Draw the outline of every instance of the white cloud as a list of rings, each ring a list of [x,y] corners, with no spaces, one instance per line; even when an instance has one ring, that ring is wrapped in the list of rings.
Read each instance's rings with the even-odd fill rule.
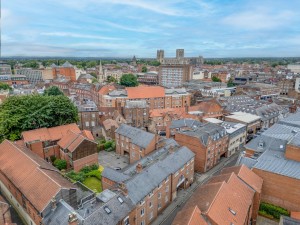
[[[284,25],[290,22],[291,18],[295,17],[294,16],[294,13],[290,11],[286,11],[275,13],[270,12],[267,10],[262,10],[258,9],[258,10],[245,11],[240,13],[230,15],[230,16],[225,17],[222,21],[224,24],[243,29],[248,30],[254,30],[273,29]]]
[[[43,32],[45,33],[41,33],[41,35],[48,36],[66,37],[77,38],[93,39],[108,40],[121,40],[121,38],[109,37],[102,36],[96,35],[81,34],[69,32]]]

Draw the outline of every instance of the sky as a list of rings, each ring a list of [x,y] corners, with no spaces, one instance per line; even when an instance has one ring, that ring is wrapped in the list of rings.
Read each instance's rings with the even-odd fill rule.
[[[144,57],[155,58],[157,49],[165,49],[165,57],[174,57],[177,48],[184,48],[186,56],[201,56],[205,58],[218,57],[295,57],[300,56],[300,0],[2,0],[1,11],[1,56],[47,56],[98,57]]]

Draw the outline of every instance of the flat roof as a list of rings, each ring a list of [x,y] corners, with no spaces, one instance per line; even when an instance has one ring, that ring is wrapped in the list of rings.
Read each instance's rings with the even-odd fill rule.
[[[261,117],[259,116],[248,113],[242,112],[234,112],[231,114],[233,115],[225,116],[225,118],[229,118],[233,119],[247,123],[251,123],[261,119]]]

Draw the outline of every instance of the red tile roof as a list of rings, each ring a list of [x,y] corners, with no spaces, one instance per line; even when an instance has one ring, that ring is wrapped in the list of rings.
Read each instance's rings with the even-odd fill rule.
[[[232,173],[213,177],[208,183],[198,188],[184,207],[183,211],[178,213],[173,221],[172,225],[178,225],[203,224],[204,219],[210,223],[219,225],[238,224],[245,224],[245,221],[248,217],[249,209],[253,202],[253,198],[255,191],[251,188],[234,173]],[[195,206],[197,206],[202,216],[200,217],[190,212],[195,209]],[[199,222],[195,222],[197,219]]]
[[[53,141],[58,140],[62,138],[62,136],[66,135],[69,130],[70,130],[76,133],[80,133],[81,132],[77,125],[74,123],[70,124],[55,127],[49,128],[41,128],[33,130],[27,131],[22,132],[22,136],[25,143],[36,141]]]
[[[116,87],[113,85],[106,85],[102,87],[101,87],[99,91],[98,92],[99,94],[104,95],[108,94],[110,91],[116,90]]]
[[[48,205],[53,197],[63,188],[74,188],[75,186],[61,176],[58,170],[50,164],[44,161],[44,160],[28,149],[17,145],[5,139],[0,145],[0,172],[4,174],[22,193],[40,213]]]
[[[241,179],[256,191],[256,192],[261,193],[263,181],[263,179],[250,170],[247,166],[243,165],[238,166],[224,168],[221,172],[223,174],[225,174],[233,172]]]
[[[165,97],[165,91],[163,87],[155,86],[140,86],[136,87],[130,87],[126,88],[128,97],[128,99],[135,99],[152,98],[158,98]]]
[[[88,138],[81,134],[74,133],[73,131],[68,131],[68,133],[62,137],[58,143],[59,146],[64,149],[68,149],[71,153],[72,152],[85,140],[94,141],[92,138],[92,140]]]
[[[114,120],[110,119],[105,119],[107,120],[103,121],[103,125],[106,131],[107,130],[111,129],[112,126],[116,126],[114,127],[117,128],[119,127],[118,123]]]
[[[82,130],[82,135],[89,139],[89,140],[93,140],[94,141],[95,140],[91,132],[92,131],[86,130]]]

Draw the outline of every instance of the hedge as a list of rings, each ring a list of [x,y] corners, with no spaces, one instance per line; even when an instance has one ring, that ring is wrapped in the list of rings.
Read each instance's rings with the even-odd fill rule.
[[[268,203],[262,202],[260,205],[259,212],[262,214],[266,213],[267,214],[272,216],[276,219],[280,219],[280,217],[281,215],[288,216],[291,214],[285,209],[281,207],[273,205]]]

